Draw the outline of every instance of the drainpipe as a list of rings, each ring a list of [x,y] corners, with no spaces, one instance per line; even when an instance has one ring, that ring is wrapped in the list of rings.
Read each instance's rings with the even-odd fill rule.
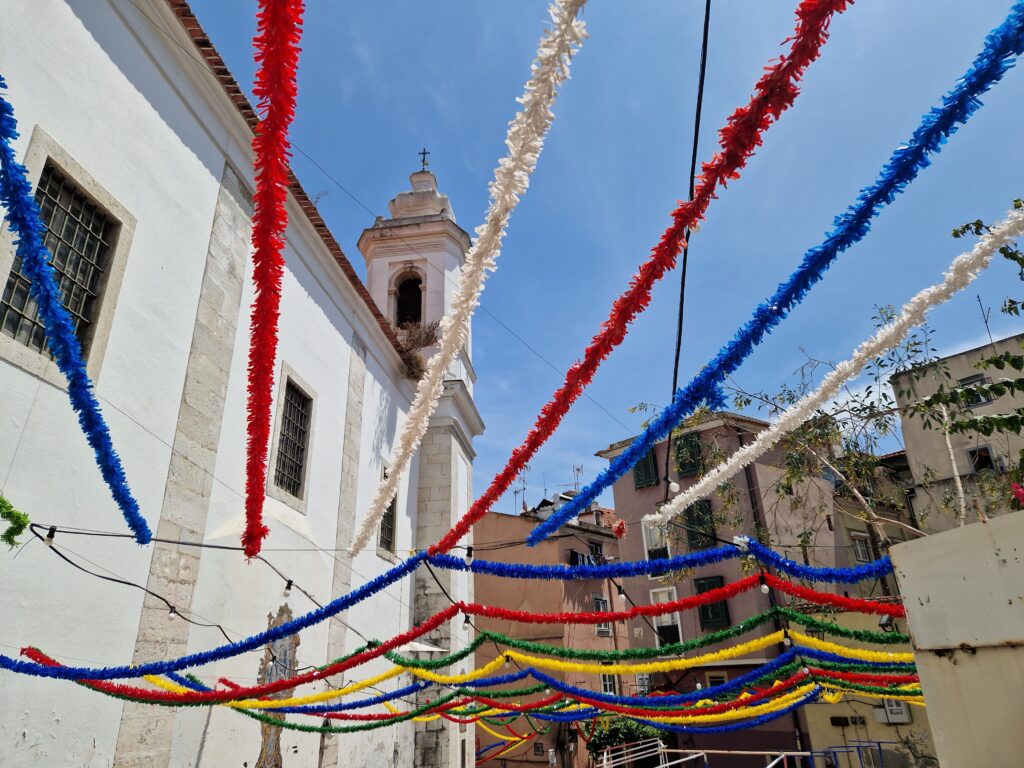
[[[761,497],[752,465],[748,464],[744,469],[745,482],[754,522],[756,539],[766,546],[769,542],[765,541],[766,533],[766,524],[761,505]],[[804,729],[801,724],[800,709],[791,712],[796,751],[803,751],[803,735]],[[777,604],[776,600],[775,589],[770,587],[768,594],[769,604],[773,610],[773,623],[776,631],[782,629],[782,624],[778,615],[774,611]],[[741,450],[746,443],[745,438],[747,433],[737,426],[729,425],[735,431]],[[785,649],[785,644],[779,644],[778,649],[780,655]]]

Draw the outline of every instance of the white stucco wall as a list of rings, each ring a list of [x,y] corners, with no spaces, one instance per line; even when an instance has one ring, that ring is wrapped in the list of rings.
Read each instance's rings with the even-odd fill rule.
[[[0,72],[5,76],[23,135],[16,148],[23,156],[32,127],[39,124],[127,210],[137,222],[96,389],[133,489],[154,531],[162,503],[218,190],[226,161],[248,175],[248,133],[211,76],[183,57],[195,54],[161,1],[141,5],[181,39],[182,51],[124,0],[6,0],[0,30]],[[336,533],[343,430],[351,343],[356,334],[368,347],[356,523],[366,508],[411,397],[411,385],[401,377],[398,359],[297,207],[292,204],[283,290],[280,357],[316,395],[304,514],[268,497],[265,513],[272,532],[265,544],[267,559],[322,602],[329,601],[335,561],[333,550]],[[62,390],[0,359],[0,490],[38,522],[112,531],[126,531]],[[76,573],[36,542],[19,554],[0,552],[0,578],[5,583],[0,650],[11,655],[30,642],[64,661],[103,665],[130,662],[140,618],[143,593]],[[71,684],[4,674],[0,683],[0,735],[4,766],[109,766],[113,759],[123,704]],[[239,552],[203,551],[192,608],[195,619],[221,623],[234,640],[260,631],[284,600],[282,580],[260,562],[247,563]],[[205,532],[207,542],[237,545],[243,524],[246,358],[251,287],[247,270]],[[253,764],[258,748],[258,724],[226,710],[183,709],[177,718],[172,766],[203,766]],[[152,551],[127,541],[61,536],[57,543],[122,578],[145,584]],[[350,612],[344,619],[367,637],[384,639],[409,628],[411,587],[406,581]],[[417,467],[414,462],[399,496],[398,553],[403,557],[413,545]],[[260,654],[251,653],[197,670],[210,683],[223,674],[243,684],[256,681]],[[344,738],[346,764],[363,765],[360,754],[383,749],[390,764],[395,731],[386,730]],[[302,633],[298,654],[300,665],[322,665],[326,659],[326,623]],[[393,565],[370,550],[353,562],[353,587]],[[319,735],[284,733],[282,748],[299,748],[300,760],[315,764]],[[217,629],[191,628],[189,651],[209,649],[224,641]],[[315,608],[297,589],[288,601],[296,616]],[[355,633],[347,633],[350,649],[363,643]],[[384,668],[380,663],[359,672],[369,674]]]

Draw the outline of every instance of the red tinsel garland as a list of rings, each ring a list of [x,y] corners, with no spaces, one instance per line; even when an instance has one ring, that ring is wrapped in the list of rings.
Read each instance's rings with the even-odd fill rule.
[[[294,116],[297,92],[296,77],[304,0],[259,0],[258,29],[254,42],[257,65],[254,92],[262,116],[253,140],[255,179],[254,210],[252,226],[254,300],[251,315],[251,340],[248,365],[247,444],[245,513],[247,521],[241,544],[248,558],[257,555],[268,530],[262,521],[266,476],[283,265],[282,251],[287,223],[286,201],[289,182],[288,158],[289,154],[288,128]]]
[[[615,300],[607,320],[585,351],[583,359],[569,367],[563,384],[541,410],[533,427],[522,444],[513,451],[506,465],[495,477],[487,489],[440,542],[430,548],[430,554],[448,551],[490,510],[552,433],[592,379],[598,367],[624,339],[629,325],[649,304],[654,284],[675,265],[676,258],[684,244],[686,231],[701,221],[718,188],[739,177],[739,172],[761,142],[761,136],[794,101],[799,92],[797,84],[806,68],[817,59],[828,36],[828,26],[833,14],[844,11],[850,0],[803,0],[796,9],[798,22],[789,52],[768,68],[757,84],[750,102],[733,113],[719,133],[721,149],[710,162],[703,164],[701,177],[692,200],[680,204],[673,213],[673,221],[631,282],[629,289]]]
[[[769,585],[795,597],[821,605],[827,605],[845,610],[873,614],[884,614],[899,618],[905,617],[905,611],[903,605],[899,603],[883,603],[866,599],[850,598],[822,592],[795,584],[789,581],[781,579],[769,573],[765,573],[764,578]]]
[[[870,685],[882,686],[887,685],[899,685],[920,682],[917,674],[875,674],[837,671],[813,668],[811,671],[814,676]]]
[[[791,689],[808,677],[807,673],[800,671],[780,682],[778,684],[742,699],[738,698],[730,701],[701,707],[694,706],[675,709],[668,713],[663,709],[654,709],[623,706],[579,696],[571,697],[576,700],[594,707],[635,717],[663,717],[667,714],[677,716],[715,714],[753,705]]]
[[[329,677],[369,661],[425,635],[458,614],[458,606],[450,606],[409,631],[399,635],[386,642],[343,660],[293,677],[255,686],[234,688],[230,690],[194,691],[179,693],[160,691],[121,684],[85,680],[79,681],[106,692],[152,702],[182,704],[207,704],[261,697],[284,690],[291,690],[299,685]],[[36,648],[22,648],[21,653],[35,662],[49,666],[63,666]]]
[[[641,616],[657,616],[725,600],[750,589],[759,583],[760,576],[755,574],[732,583],[694,596],[648,605],[638,605],[622,611],[590,611],[583,613],[562,612],[558,613],[536,613],[470,603],[461,603],[460,607],[465,614],[503,619],[523,623],[547,623],[598,624],[629,619]]]
[[[229,690],[201,692],[173,693],[117,684],[103,683],[101,690],[154,702],[185,704],[217,703],[264,696],[337,674],[378,657],[426,634],[460,613],[504,619],[524,623],[552,623],[595,624],[629,619],[640,616],[657,616],[725,600],[752,588],[760,582],[762,575],[754,574],[730,584],[693,596],[659,604],[634,606],[627,610],[578,613],[533,613],[471,603],[459,603],[448,607],[411,630],[342,661],[286,679],[250,687],[233,687]],[[809,602],[870,614],[887,614],[898,618],[905,615],[902,605],[882,603],[864,599],[843,597],[806,588],[766,573],[762,576],[770,586]],[[22,654],[41,664],[61,666],[36,648],[22,648]],[[227,685],[234,686],[230,681],[222,681]]]

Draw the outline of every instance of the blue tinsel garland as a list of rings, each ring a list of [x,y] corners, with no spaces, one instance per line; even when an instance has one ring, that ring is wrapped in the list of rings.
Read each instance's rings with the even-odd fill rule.
[[[242,640],[225,644],[217,648],[184,656],[174,659],[134,665],[95,668],[63,666],[53,667],[0,655],[0,668],[33,676],[78,680],[82,679],[103,680],[138,677],[144,675],[164,675],[191,667],[206,664],[252,650],[293,634],[328,618],[368,598],[414,571],[427,554],[418,553],[358,588],[305,615]]]
[[[93,449],[101,475],[139,544],[151,542],[152,534],[128,486],[121,461],[113,446],[108,427],[104,420],[90,380],[70,315],[62,302],[49,254],[44,244],[45,231],[25,168],[16,161],[12,142],[18,137],[17,124],[11,104],[0,94],[0,201],[7,210],[5,218],[16,237],[16,253],[23,273],[30,281],[30,295],[37,305],[39,318],[44,326],[48,347],[59,369],[67,379],[69,399],[89,444]],[[6,90],[7,84],[0,75],[0,91]]]
[[[834,220],[834,229],[823,243],[807,251],[799,268],[778,288],[773,296],[757,307],[752,317],[706,367],[684,388],[676,392],[672,403],[588,486],[531,531],[526,543],[533,547],[584,510],[607,488],[645,457],[653,445],[664,438],[703,402],[712,408],[724,408],[725,400],[720,388],[726,377],[740,366],[769,332],[798,304],[842,252],[866,236],[871,226],[871,219],[897,196],[931,161],[929,155],[937,153],[946,141],[982,104],[978,97],[996,84],[1024,50],[1024,1],[1018,0],[1003,23],[987,36],[983,50],[957,84],[943,99],[942,107],[933,108],[926,114],[911,140],[894,152],[874,184],[862,190],[855,203]]]
[[[720,685],[708,687],[697,691],[657,696],[625,696],[594,691],[567,684],[532,667],[528,668],[529,674],[536,680],[545,684],[550,688],[571,696],[578,696],[602,702],[624,706],[643,707],[680,705],[694,702],[704,698],[712,698],[737,691],[751,684],[763,676],[770,674],[792,662],[797,658],[797,649],[790,648],[775,658],[730,681]]]
[[[738,722],[717,726],[694,726],[659,723],[632,717],[636,721],[655,728],[681,733],[701,734],[722,733],[752,728],[777,719],[817,699],[822,694],[822,689],[817,686],[804,696],[782,709]]]
[[[475,559],[468,562],[462,558],[447,554],[434,555],[428,558],[428,564],[444,569],[491,575],[506,578],[560,580],[586,580],[643,576],[660,576],[669,573],[724,561],[744,555],[743,549],[762,563],[794,577],[815,582],[842,583],[854,583],[868,579],[879,578],[892,572],[892,564],[887,556],[875,561],[851,568],[834,568],[806,566],[785,558],[769,548],[753,540],[746,540],[742,544],[722,546],[667,558],[638,561],[613,562],[596,565],[543,565],[508,563]]]
[[[887,555],[877,560],[850,568],[832,568],[807,566],[785,558],[756,540],[750,539],[743,544],[755,558],[763,564],[797,578],[815,582],[840,583],[855,583],[869,579],[876,579],[892,573],[892,562]]]

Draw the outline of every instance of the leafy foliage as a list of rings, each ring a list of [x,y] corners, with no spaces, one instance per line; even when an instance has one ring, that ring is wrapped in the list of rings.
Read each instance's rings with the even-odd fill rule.
[[[588,752],[596,753],[611,747],[662,737],[662,731],[650,726],[644,725],[631,719],[623,717],[615,717],[600,726],[587,745]]]
[[[25,530],[30,522],[29,516],[17,510],[13,506],[4,496],[0,495],[0,518],[8,523],[6,530],[0,535],[0,539],[11,548],[17,547],[19,543],[17,539]]]

